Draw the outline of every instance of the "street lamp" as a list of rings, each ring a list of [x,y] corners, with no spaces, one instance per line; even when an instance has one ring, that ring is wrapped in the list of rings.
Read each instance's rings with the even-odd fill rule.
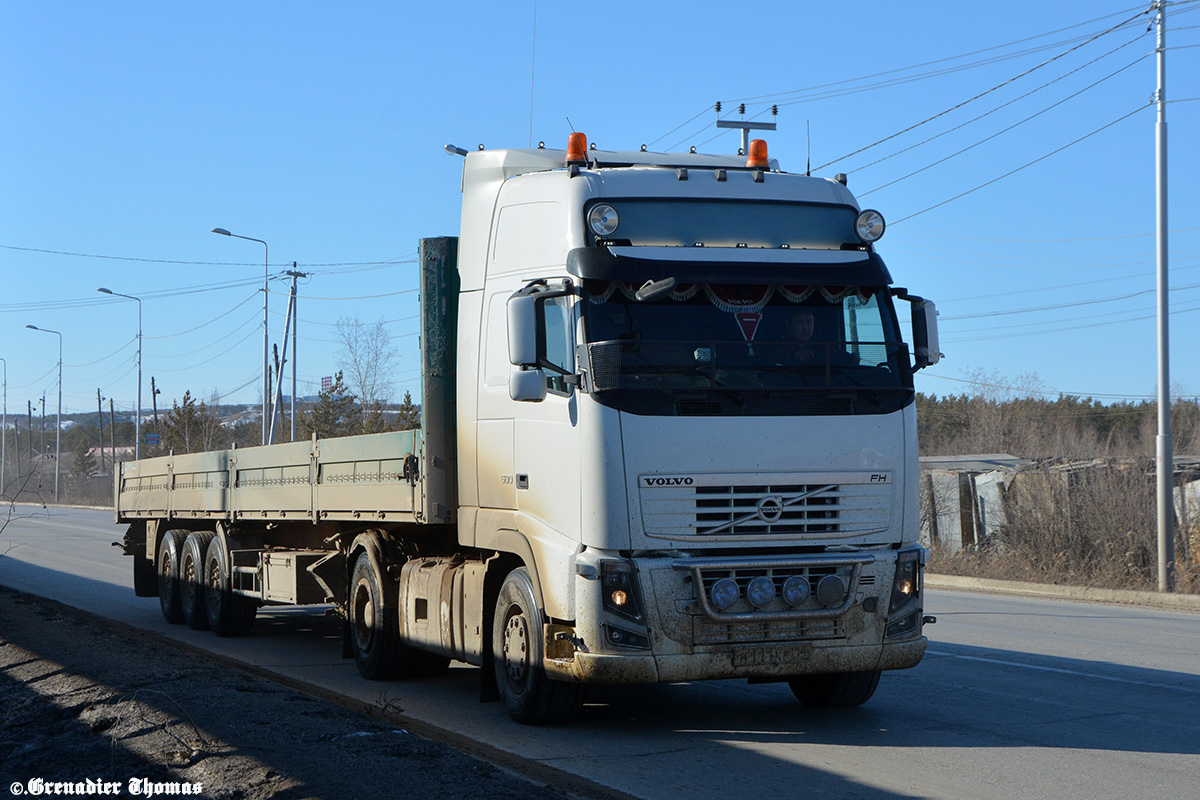
[[[32,325],[25,325],[31,330],[55,334],[59,337],[58,380],[58,405],[56,421],[56,451],[55,474],[55,503],[59,502],[60,494],[59,490],[60,480],[61,448],[61,417],[62,395],[62,332],[42,328]]]
[[[135,416],[135,458],[140,460],[141,428],[140,424],[142,401],[142,304],[140,298],[112,291],[102,287],[96,291],[107,294],[137,301],[138,305],[138,337],[137,360],[137,408]]]
[[[264,299],[263,346],[263,394],[262,413],[263,417],[262,436],[262,444],[268,444],[268,399],[270,395],[269,350],[269,319],[268,315],[269,281],[269,248],[266,242],[260,239],[234,234],[223,228],[213,228],[211,232],[222,235],[260,243],[264,245],[264,283],[263,287]]]

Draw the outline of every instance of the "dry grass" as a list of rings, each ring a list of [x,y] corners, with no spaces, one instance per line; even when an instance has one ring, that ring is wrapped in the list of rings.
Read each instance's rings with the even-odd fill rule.
[[[1075,469],[1047,465],[1021,474],[1009,489],[1006,505],[1007,523],[993,540],[959,553],[933,552],[929,569],[934,572],[987,578],[1134,590],[1156,590],[1158,586],[1158,557],[1155,489],[1152,459],[1128,459],[1115,462],[1101,462]],[[1183,528],[1176,531],[1176,583],[1179,592],[1200,593],[1200,565],[1197,561],[1199,538],[1196,531]]]

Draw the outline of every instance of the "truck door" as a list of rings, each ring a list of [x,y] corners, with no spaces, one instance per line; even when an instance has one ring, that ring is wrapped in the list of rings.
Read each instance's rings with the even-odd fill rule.
[[[534,528],[528,533],[546,541],[560,539],[563,550],[574,550],[578,541],[580,498],[580,472],[578,412],[578,395],[570,377],[578,373],[575,362],[575,337],[577,324],[574,294],[547,298],[539,307],[539,330],[544,332],[544,359],[560,371],[545,368],[546,396],[542,402],[515,402],[514,461],[517,506],[523,523]]]

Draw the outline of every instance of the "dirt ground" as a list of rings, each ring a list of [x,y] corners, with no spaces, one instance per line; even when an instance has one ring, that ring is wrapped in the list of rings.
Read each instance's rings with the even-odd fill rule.
[[[386,709],[367,715],[285,687],[184,649],[57,603],[0,588],[0,796],[29,796],[30,780],[81,785],[57,788],[90,792],[117,789],[116,796],[147,795],[145,784],[130,785],[130,781],[149,781],[149,790],[189,792],[199,785],[202,797],[256,800],[264,798],[481,798],[561,798],[591,794],[574,787],[555,789],[411,732],[400,717],[390,719]]]

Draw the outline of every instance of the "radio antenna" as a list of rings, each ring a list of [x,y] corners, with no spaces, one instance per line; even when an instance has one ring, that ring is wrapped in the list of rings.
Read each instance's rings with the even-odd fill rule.
[[[536,69],[536,32],[537,0],[533,1],[533,32],[531,46],[531,79],[530,102],[529,135],[529,142],[528,146],[532,149],[532,136],[534,116],[534,96]]]
[[[811,177],[811,124],[810,120],[806,120],[807,157],[806,176]]]

